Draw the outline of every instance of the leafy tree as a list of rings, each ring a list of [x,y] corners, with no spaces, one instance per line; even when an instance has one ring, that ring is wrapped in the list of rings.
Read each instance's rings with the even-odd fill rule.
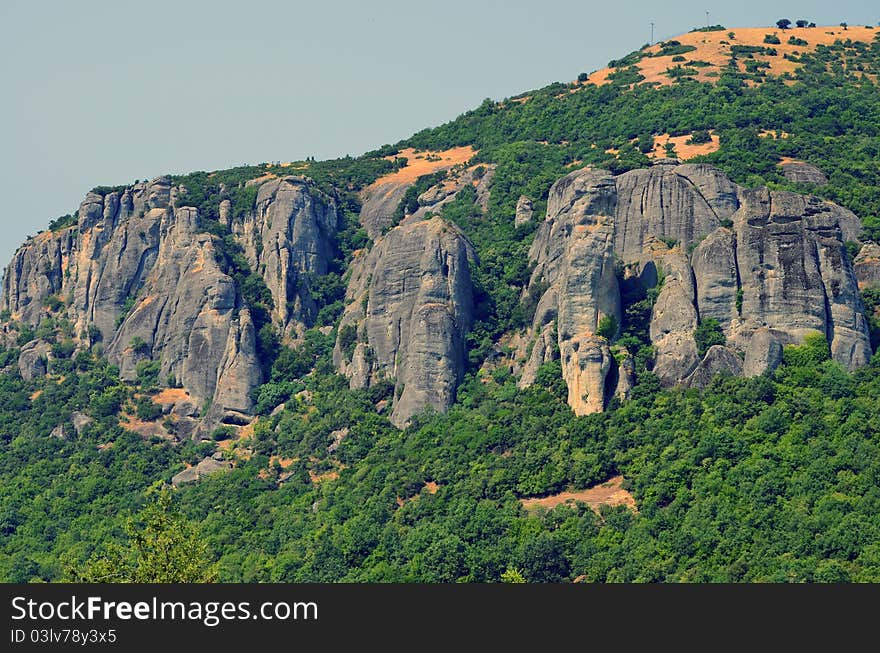
[[[599,321],[598,326],[596,331],[596,335],[609,341],[613,340],[617,333],[618,329],[618,325],[617,320],[614,315],[609,314],[602,317]]]
[[[788,19],[781,19],[776,22],[777,27],[782,30],[784,30],[788,29],[791,25],[791,21]]]
[[[704,357],[709,348],[715,345],[723,345],[727,341],[719,322],[713,318],[707,318],[700,321],[694,333],[694,337],[696,342],[699,356]]]
[[[66,572],[71,582],[109,583],[201,583],[214,582],[217,578],[217,568],[204,541],[200,539],[197,528],[174,509],[171,493],[167,488],[157,491],[154,501],[126,523],[124,543],[117,542],[106,546],[104,551],[93,556],[82,569],[72,564],[67,567]]]

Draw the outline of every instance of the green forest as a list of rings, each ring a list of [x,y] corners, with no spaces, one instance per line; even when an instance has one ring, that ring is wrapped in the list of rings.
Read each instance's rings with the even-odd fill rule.
[[[531,274],[527,254],[536,226],[513,227],[516,201],[527,194],[542,215],[550,186],[577,161],[621,172],[651,164],[642,145],[662,133],[704,139],[708,130],[720,136],[720,150],[701,158],[725,170],[737,183],[820,195],[854,211],[864,223],[863,241],[880,239],[880,37],[870,44],[842,41],[801,56],[802,69],[784,79],[730,68],[709,84],[680,75],[671,86],[637,85],[636,52],[617,61],[610,85],[556,84],[501,101],[488,100],[454,120],[356,158],[300,162],[321,189],[337,198],[344,211],[333,271],[308,283],[319,308],[301,346],[283,347],[265,319],[261,324],[260,351],[268,382],[255,392],[259,420],[247,445],[254,453],[231,470],[169,492],[162,489],[174,474],[215,451],[218,443],[146,439],[120,426],[120,412],[152,417],[149,397],[163,383],[147,364],[135,383],[125,383],[98,350],[76,351],[72,326],[59,313],[34,330],[16,323],[17,345],[0,352],[0,579],[13,583],[88,580],[198,580],[244,582],[880,582],[880,358],[852,374],[830,359],[829,344],[820,336],[786,348],[780,368],[752,379],[718,376],[706,390],[662,389],[653,374],[647,326],[654,295],[629,296],[620,335],[637,353],[637,385],[631,398],[600,414],[576,417],[569,407],[558,361],[543,365],[534,386],[521,390],[509,370],[483,365],[501,337],[529,323],[536,299],[519,300]],[[469,369],[448,414],[425,413],[399,431],[374,407],[394,390],[391,384],[354,391],[333,369],[331,355],[341,311],[345,271],[354,250],[371,244],[357,222],[358,191],[399,164],[383,158],[409,147],[440,150],[466,144],[479,151],[473,163],[495,165],[487,213],[482,214],[469,190],[444,207],[442,217],[458,225],[475,245],[478,315],[468,338]],[[270,170],[258,165],[214,173],[197,172],[173,179],[188,188],[182,202],[199,207],[227,268],[255,307],[271,302],[216,215],[219,201],[230,198],[235,213],[252,209],[256,193],[243,183]],[[595,485],[620,474],[638,509],[576,505],[526,511],[520,499]],[[23,381],[15,364],[19,348],[37,336],[56,342],[48,376]],[[805,160],[823,169],[830,183],[821,187],[794,184],[783,177],[777,164],[783,156]],[[181,552],[176,576],[156,576],[154,555],[141,533],[154,531]],[[863,291],[875,353],[880,336],[880,290]],[[70,423],[75,412],[91,419],[78,432],[55,438],[56,425]],[[700,341],[708,348],[716,335],[708,323]],[[50,226],[55,230],[74,222],[65,215]],[[333,448],[331,432],[349,430]]]

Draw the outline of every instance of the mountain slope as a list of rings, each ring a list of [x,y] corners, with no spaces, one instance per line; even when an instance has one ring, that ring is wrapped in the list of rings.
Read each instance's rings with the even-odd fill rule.
[[[58,578],[58,552],[85,558],[101,533],[116,526],[93,512],[111,491],[106,483],[65,509],[46,508],[63,530],[34,541],[39,496],[58,496],[88,481],[101,465],[143,469],[122,502],[132,506],[152,479],[172,480],[218,553],[226,580],[493,580],[513,565],[533,581],[571,578],[649,580],[871,577],[873,423],[877,423],[875,368],[867,364],[877,343],[877,308],[880,122],[875,81],[880,49],[875,29],[849,29],[855,39],[803,50],[785,79],[752,62],[775,55],[739,49],[742,66],[717,66],[718,77],[676,74],[660,87],[638,79],[660,60],[711,58],[725,32],[693,33],[624,58],[609,73],[482,106],[450,123],[356,159],[255,166],[93,190],[74,216],[63,216],[19,249],[2,282],[4,435],[2,489],[9,506],[2,538],[5,574]],[[546,517],[522,514],[519,500],[599,483],[622,472],[639,508],[594,513],[562,506]],[[840,492],[853,497],[847,509],[866,534],[856,543],[827,545],[830,504]],[[723,523],[706,524],[704,510],[758,513],[757,500],[778,504],[733,543]],[[793,539],[763,552],[761,542],[796,522],[806,567],[785,567]],[[749,47],[756,31],[735,30],[734,44]],[[202,467],[227,471],[188,486]],[[783,467],[801,484],[780,481]]]

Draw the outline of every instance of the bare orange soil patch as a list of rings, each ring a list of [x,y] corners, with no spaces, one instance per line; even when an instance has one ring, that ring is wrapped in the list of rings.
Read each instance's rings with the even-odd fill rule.
[[[785,139],[791,135],[789,133],[783,130],[761,130],[758,135],[758,136],[762,138]]]
[[[254,427],[256,420],[254,422],[238,428],[234,436],[222,441],[218,444],[218,448],[225,450],[231,450],[239,443],[253,436],[254,432]]]
[[[398,154],[385,157],[385,159],[392,161],[402,157],[407,159],[407,166],[377,179],[372,185],[373,187],[389,183],[397,184],[414,182],[421,176],[429,174],[464,163],[471,159],[478,152],[469,146],[462,146],[439,152],[429,151],[418,152],[411,148],[401,150]]]
[[[283,469],[288,469],[292,464],[298,460],[298,458],[284,458],[276,455],[270,456],[270,466],[275,465],[277,462],[281,467]]]
[[[30,396],[30,401],[35,401],[42,395],[43,391],[44,390],[40,389],[33,392]]]
[[[652,158],[664,158],[668,156],[665,148],[667,144],[671,142],[675,147],[675,157],[684,161],[695,157],[709,154],[718,150],[720,146],[720,137],[715,133],[710,134],[711,141],[699,144],[687,144],[692,136],[688,135],[671,137],[669,134],[662,134],[654,138],[654,150],[648,156]]]
[[[246,188],[254,186],[258,186],[265,182],[278,177],[273,173],[266,173],[260,176],[249,180],[244,183]]]
[[[316,474],[313,470],[309,470],[308,474],[311,482],[315,484],[330,480],[335,480],[339,478],[339,473],[334,470],[328,471],[321,474]]]
[[[623,505],[637,513],[636,502],[631,494],[621,486],[624,480],[622,476],[616,476],[605,482],[584,490],[566,491],[546,497],[521,499],[521,503],[526,510],[531,511],[541,508],[549,510],[561,504],[582,502],[598,513],[600,506],[606,505],[611,506]]]
[[[841,27],[819,27],[811,28],[793,28],[783,31],[775,27],[737,28],[714,32],[692,32],[672,38],[683,45],[691,45],[698,49],[682,54],[685,61],[672,62],[673,55],[644,58],[634,65],[645,78],[641,83],[655,82],[666,86],[674,81],[665,72],[670,68],[680,65],[685,66],[692,61],[706,62],[711,65],[697,68],[696,80],[705,81],[712,79],[711,73],[716,74],[729,63],[732,45],[758,46],[775,49],[778,55],[753,54],[755,59],[769,64],[769,68],[765,69],[768,74],[777,75],[794,72],[801,64],[784,58],[785,54],[792,55],[815,51],[817,45],[832,45],[835,41],[848,39],[870,43],[874,38],[878,29],[861,26],[853,26],[845,30]],[[601,85],[609,82],[609,77],[616,69],[607,68],[591,73],[587,83]],[[780,39],[780,44],[766,44],[763,39],[767,35],[775,35]],[[807,41],[807,46],[789,44],[788,39],[792,36]],[[662,49],[659,43],[646,48],[645,53],[656,54]],[[745,56],[738,57],[739,70],[744,70]],[[733,39],[728,36],[729,32],[735,33]]]
[[[120,426],[145,438],[156,436],[167,440],[171,436],[159,421],[144,421],[139,419],[135,416],[122,413],[120,421]]]
[[[191,400],[187,390],[183,388],[166,388],[152,397],[153,402],[157,404],[172,404]]]
[[[781,166],[791,164],[799,164],[804,163],[804,161],[790,157],[786,156],[781,158],[777,165]]]

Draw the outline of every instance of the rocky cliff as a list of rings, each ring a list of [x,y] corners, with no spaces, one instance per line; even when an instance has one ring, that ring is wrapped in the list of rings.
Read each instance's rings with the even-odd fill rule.
[[[474,257],[473,247],[457,228],[437,217],[425,220],[413,220],[394,228],[367,253],[355,260],[347,296],[348,305],[341,320],[334,358],[337,367],[350,379],[352,388],[362,388],[382,380],[394,381],[395,387],[391,421],[402,427],[413,415],[429,407],[444,412],[452,403],[465,366],[465,337],[473,318],[470,264]]]
[[[34,327],[51,314],[52,297],[63,302],[62,315],[73,323],[78,347],[101,345],[108,358],[119,367],[123,378],[134,379],[141,363],[158,362],[160,382],[184,386],[199,406],[210,402],[212,421],[242,422],[252,410],[251,390],[263,380],[253,317],[225,257],[218,251],[224,243],[209,232],[196,208],[178,205],[187,189],[172,187],[170,178],[162,177],[115,192],[89,193],[79,209],[77,223],[58,232],[43,232],[18,249],[4,276],[0,309],[9,311],[12,319]],[[326,273],[336,226],[336,203],[302,178],[267,179],[259,186],[254,209],[233,219],[227,201],[219,206],[219,214],[242,247],[253,270],[260,275],[273,296],[272,318],[277,327],[295,336],[315,314],[305,278]],[[27,351],[41,350],[35,343]]]
[[[626,369],[621,376],[609,346],[620,323],[621,301],[618,278],[635,277],[647,288],[660,284],[650,321],[650,339],[656,350],[655,372],[663,384],[705,385],[716,372],[753,375],[779,363],[782,345],[800,342],[808,333],[819,332],[828,338],[833,358],[850,369],[866,364],[871,354],[867,328],[854,271],[846,253],[845,242],[857,236],[860,226],[856,215],[833,204],[793,193],[739,188],[718,170],[706,165],[682,165],[667,160],[651,168],[635,170],[616,177],[603,170],[581,169],[557,181],[550,190],[546,219],[538,230],[530,255],[534,268],[529,290],[542,294],[532,324],[534,344],[520,384],[531,384],[538,366],[551,357],[550,349],[558,348],[572,408],[579,414],[601,411],[620,383],[631,383]],[[702,320],[716,319],[727,342],[699,355],[695,333]],[[556,343],[547,339],[555,323]]]
[[[612,396],[626,398],[635,381],[634,353],[614,343],[626,321],[622,285],[651,289],[655,299],[646,331],[655,352],[653,371],[663,385],[706,386],[717,372],[753,376],[779,364],[783,347],[817,331],[828,339],[833,358],[851,370],[867,362],[871,352],[858,286],[878,283],[878,247],[866,243],[852,264],[844,244],[859,237],[859,218],[843,208],[805,195],[739,187],[714,167],[662,159],[653,166],[617,175],[586,167],[557,180],[548,193],[546,215],[528,252],[533,269],[524,298],[538,298],[527,337],[516,337],[528,359],[518,369],[521,387],[533,383],[540,365],[559,357],[571,408],[579,415],[604,410]],[[188,407],[177,412],[189,415],[210,404],[205,425],[247,423],[253,411],[251,395],[267,374],[257,333],[264,324],[293,345],[313,323],[318,307],[308,291],[312,278],[331,272],[339,220],[338,200],[304,177],[265,175],[240,186],[251,191],[252,203],[234,211],[227,197],[205,216],[187,202],[189,190],[163,177],[115,191],[88,194],[79,210],[76,224],[33,237],[17,251],[3,278],[0,306],[14,320],[35,328],[45,317],[64,317],[72,324],[77,348],[99,346],[131,381],[149,367],[163,384],[185,387]],[[477,208],[485,214],[496,168],[490,165],[458,168],[418,197],[418,206],[395,227],[386,221],[397,196],[366,200],[359,217],[376,241],[356,255],[350,267],[344,310],[337,331],[333,362],[355,389],[382,383],[394,388],[389,419],[400,427],[427,408],[444,411],[453,403],[467,364],[466,338],[475,316],[471,270],[478,257],[461,229],[442,217],[443,208],[469,186]],[[25,379],[46,373],[51,343],[35,340],[22,346],[18,368]],[[522,196],[509,220],[522,228],[537,219],[532,200]],[[268,306],[250,305],[243,285],[264,284]],[[702,347],[697,329],[716,322],[722,338]]]

